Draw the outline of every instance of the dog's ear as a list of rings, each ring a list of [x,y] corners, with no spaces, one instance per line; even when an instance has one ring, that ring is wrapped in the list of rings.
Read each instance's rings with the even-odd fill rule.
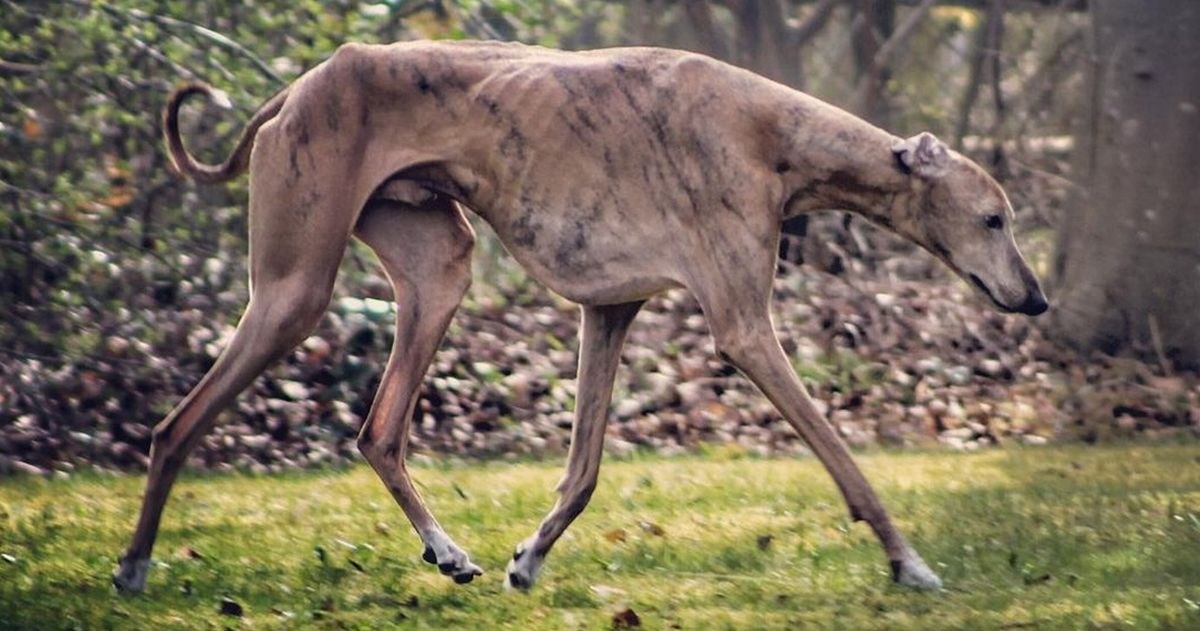
[[[892,150],[900,164],[905,170],[926,179],[933,179],[944,173],[951,160],[946,145],[936,138],[932,133],[923,132],[915,136],[899,141],[892,146]]]

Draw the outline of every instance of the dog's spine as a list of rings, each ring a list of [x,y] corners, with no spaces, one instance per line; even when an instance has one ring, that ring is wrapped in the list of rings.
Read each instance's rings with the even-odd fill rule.
[[[217,100],[217,95],[211,87],[202,83],[190,83],[177,88],[170,96],[163,112],[163,127],[165,140],[172,163],[179,173],[200,183],[218,183],[230,180],[244,172],[248,166],[250,153],[258,128],[278,114],[286,99],[289,88],[281,90],[260,107],[247,123],[233,151],[221,164],[213,165],[199,162],[188,152],[183,143],[179,129],[178,114],[183,102],[192,95],[203,94],[211,100]]]

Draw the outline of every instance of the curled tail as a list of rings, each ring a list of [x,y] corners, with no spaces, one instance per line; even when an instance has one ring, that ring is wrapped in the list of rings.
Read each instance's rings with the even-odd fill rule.
[[[214,165],[198,162],[185,148],[179,131],[178,114],[183,102],[192,95],[202,94],[217,103],[228,105],[228,97],[203,83],[190,83],[177,88],[170,96],[164,110],[164,135],[170,157],[177,171],[199,183],[218,183],[230,180],[244,172],[248,166],[250,153],[258,128],[278,114],[288,94],[288,88],[281,90],[260,107],[247,123],[232,153],[220,164]]]

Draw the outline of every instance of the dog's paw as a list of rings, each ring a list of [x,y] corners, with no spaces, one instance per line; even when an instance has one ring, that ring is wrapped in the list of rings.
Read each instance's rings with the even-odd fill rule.
[[[506,569],[505,588],[511,590],[528,591],[534,584],[541,566],[540,560],[532,553],[533,546],[526,542],[521,542],[517,547]]]
[[[470,583],[477,576],[482,575],[483,571],[479,566],[471,562],[465,556],[461,561],[443,562],[438,564],[439,571],[444,575],[452,577],[455,583],[460,584]]]
[[[440,573],[451,577],[458,584],[470,583],[477,576],[482,575],[483,571],[479,566],[471,562],[467,553],[450,542],[446,542],[440,553],[427,544],[422,554],[422,559],[426,562],[437,566]]]
[[[908,559],[891,561],[893,579],[896,583],[917,589],[935,591],[942,589],[942,581],[919,556],[913,554]]]
[[[527,574],[518,569],[514,569],[511,564],[506,572],[505,585],[505,589],[512,591],[528,591],[533,585],[535,577]]]
[[[113,584],[120,593],[141,593],[144,589],[150,565],[150,559],[132,559],[122,558],[119,567],[112,577]]]

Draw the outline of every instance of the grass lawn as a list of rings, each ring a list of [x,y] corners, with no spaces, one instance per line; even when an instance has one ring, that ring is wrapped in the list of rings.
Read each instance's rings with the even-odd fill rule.
[[[109,574],[131,531],[144,478],[6,479],[0,485],[0,628],[456,628],[612,628],[614,612],[632,608],[645,628],[1013,629],[1022,628],[1200,628],[1200,445],[1010,449],[971,454],[936,452],[862,454],[859,459],[903,530],[948,585],[942,593],[922,593],[891,585],[884,556],[865,524],[851,524],[830,480],[815,460],[752,459],[719,448],[707,457],[645,458],[606,463],[593,503],[553,551],[539,583],[530,594],[504,592],[502,574],[514,544],[529,534],[552,503],[559,462],[413,467],[424,494],[448,531],[487,571],[472,584],[459,587],[419,560],[421,546],[399,510],[368,468],[274,476],[196,475],[182,479],[168,505],[146,594],[123,598],[110,587]],[[241,618],[220,613],[224,596],[241,605]]]

